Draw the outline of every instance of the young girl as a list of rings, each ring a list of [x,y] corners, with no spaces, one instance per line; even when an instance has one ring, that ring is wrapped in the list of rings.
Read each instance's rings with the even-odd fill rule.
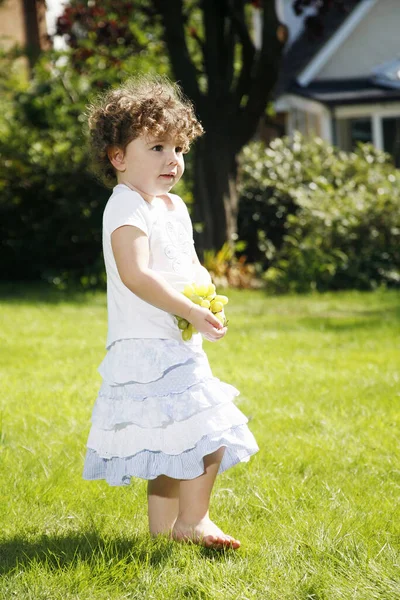
[[[232,402],[238,391],[212,375],[202,344],[202,336],[211,341],[221,340],[227,331],[210,310],[194,304],[181,293],[187,283],[211,281],[207,272],[200,264],[193,245],[193,230],[186,206],[178,196],[168,193],[183,175],[185,154],[190,143],[203,132],[190,103],[183,95],[179,87],[164,78],[142,76],[129,81],[119,89],[107,92],[89,107],[89,130],[93,153],[105,183],[114,187],[103,215],[103,248],[107,277],[108,324],[107,354],[99,369],[103,380],[94,409],[84,469],[84,479],[104,479],[111,485],[128,485],[132,476],[148,480],[148,513],[150,534],[168,533],[177,541],[191,541],[209,547],[240,547],[240,542],[217,527],[209,518],[209,501],[216,475],[241,461],[247,461],[258,449],[245,417]],[[187,319],[198,332],[189,342],[183,341],[174,315]]]

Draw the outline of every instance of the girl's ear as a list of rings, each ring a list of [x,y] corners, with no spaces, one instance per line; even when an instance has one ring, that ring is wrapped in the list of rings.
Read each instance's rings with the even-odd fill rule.
[[[123,150],[117,146],[113,146],[107,150],[107,154],[110,161],[113,167],[120,172],[124,172],[126,169],[125,156]]]

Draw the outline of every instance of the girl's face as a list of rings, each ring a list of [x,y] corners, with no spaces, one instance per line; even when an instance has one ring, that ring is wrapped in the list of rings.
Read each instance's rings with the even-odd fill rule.
[[[169,191],[180,179],[184,171],[184,160],[181,147],[176,144],[174,138],[158,138],[141,136],[128,143],[124,154],[118,147],[110,151],[110,160],[117,172],[118,183],[125,183],[134,188],[143,195],[145,199],[150,201],[153,197],[164,194]]]

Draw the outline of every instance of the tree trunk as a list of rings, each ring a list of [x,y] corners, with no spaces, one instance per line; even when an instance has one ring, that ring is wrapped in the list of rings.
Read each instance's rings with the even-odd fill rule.
[[[219,250],[225,242],[233,243],[235,238],[237,223],[238,200],[237,191],[237,173],[236,158],[229,144],[229,139],[220,137],[219,139],[208,130],[208,134],[196,142],[194,168],[194,193],[196,200],[194,210],[194,221],[203,223],[202,231],[196,234],[196,246],[200,253],[207,249]]]
[[[193,4],[192,9],[197,6],[202,16],[204,36],[198,35],[195,28],[196,37],[203,60],[203,71],[207,81],[207,93],[201,91],[198,81],[199,70],[190,54],[185,28],[188,19],[185,0],[152,0],[156,11],[161,15],[164,29],[164,37],[168,50],[175,79],[181,83],[186,94],[190,97],[205,128],[206,134],[196,143],[194,173],[195,210],[194,219],[203,223],[203,231],[196,240],[200,250],[211,248],[219,250],[226,241],[233,243],[237,224],[238,200],[236,186],[236,155],[254,134],[278,76],[279,65],[284,43],[281,39],[279,23],[276,12],[275,0],[264,0],[262,14],[262,44],[259,50],[254,47],[246,19],[245,0],[202,0]],[[235,47],[241,50],[241,62],[240,73],[235,77]]]
[[[40,54],[41,49],[38,14],[38,9],[36,0],[23,0],[23,6],[25,30],[26,47],[30,69],[32,70]]]

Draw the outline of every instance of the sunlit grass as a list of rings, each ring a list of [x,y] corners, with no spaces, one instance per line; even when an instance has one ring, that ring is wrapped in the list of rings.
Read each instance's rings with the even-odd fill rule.
[[[211,513],[220,526],[241,539],[243,546],[238,552],[215,553],[196,547],[178,545],[163,539],[152,541],[147,534],[145,481],[137,480],[127,488],[110,488],[103,482],[84,482],[81,475],[90,415],[100,381],[96,370],[103,357],[106,328],[106,307],[104,294],[66,296],[21,288],[16,291],[5,289],[0,307],[0,422],[1,482],[0,511],[0,597],[6,599],[58,600],[175,599],[367,600],[400,598],[399,453],[400,358],[399,353],[400,296],[397,292],[349,293],[269,298],[261,292],[228,291],[230,332],[220,344],[204,344],[215,374],[240,388],[239,406],[250,418],[250,426],[260,445],[260,452],[246,465],[239,465],[217,479]]]

